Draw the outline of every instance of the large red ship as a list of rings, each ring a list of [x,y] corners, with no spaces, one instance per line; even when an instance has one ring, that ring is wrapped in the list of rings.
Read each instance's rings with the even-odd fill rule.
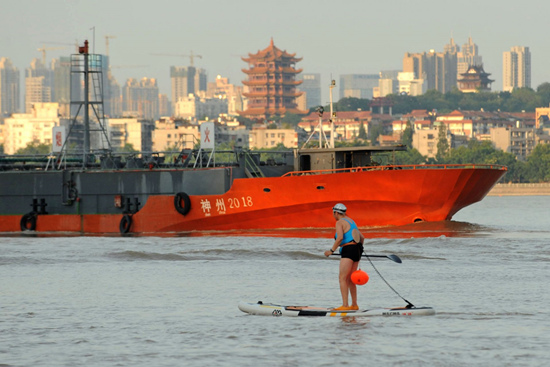
[[[344,203],[352,216],[361,227],[401,225],[417,222],[450,220],[457,211],[482,199],[506,171],[506,167],[483,165],[421,165],[415,166],[373,165],[371,159],[378,154],[387,153],[399,148],[364,148],[347,148],[297,150],[292,153],[279,153],[280,161],[262,161],[260,155],[249,151],[235,152],[235,164],[215,168],[153,167],[109,170],[101,169],[77,169],[57,171],[5,171],[0,173],[0,232],[16,232],[32,230],[38,232],[70,232],[84,234],[138,233],[143,235],[172,234],[195,231],[330,228],[334,225],[330,210],[336,202]],[[199,152],[188,152],[191,158]]]
[[[371,147],[300,149],[280,152],[255,152],[242,148],[229,152],[216,152],[213,140],[203,141],[199,150],[184,150],[168,164],[160,153],[144,153],[123,157],[106,150],[93,151],[90,133],[90,115],[96,115],[98,129],[107,135],[101,125],[104,120],[101,93],[93,93],[104,89],[99,85],[89,86],[89,79],[101,83],[101,58],[89,53],[87,41],[77,55],[71,55],[71,74],[79,76],[76,85],[83,86],[82,101],[71,102],[77,111],[85,113],[81,120],[75,115],[70,131],[81,123],[83,139],[80,151],[71,159],[67,147],[68,138],[55,138],[53,150],[59,144],[59,154],[42,160],[38,157],[0,157],[0,232],[20,232],[94,234],[135,233],[145,235],[156,235],[238,230],[326,229],[335,226],[329,211],[336,202],[343,202],[349,209],[349,213],[361,227],[384,226],[450,220],[457,211],[482,199],[506,171],[506,167],[483,165],[432,165],[402,166],[390,164],[393,153],[406,147]]]

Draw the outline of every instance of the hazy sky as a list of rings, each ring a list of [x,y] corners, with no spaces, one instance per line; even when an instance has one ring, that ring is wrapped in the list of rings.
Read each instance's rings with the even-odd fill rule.
[[[114,76],[122,86],[129,77],[139,78],[146,77],[157,78],[161,93],[170,94],[169,68],[173,65],[188,66],[189,58],[174,56],[154,56],[150,54],[188,54],[192,51],[203,59],[195,59],[195,66],[205,68],[210,82],[219,74],[239,85],[246,75],[240,70],[248,65],[239,58],[267,47],[272,36],[276,46],[304,59],[297,64],[305,73],[322,73],[323,99],[328,102],[328,86],[332,75],[338,84],[340,74],[374,74],[382,70],[402,69],[402,59],[405,52],[441,51],[452,36],[460,47],[471,36],[483,58],[485,72],[492,73],[493,91],[502,89],[502,53],[514,46],[529,46],[532,57],[532,88],[550,80],[550,43],[546,32],[550,18],[550,2],[543,0],[466,0],[458,1],[430,0],[341,0],[337,1],[263,0],[154,0],[0,0],[0,57],[8,57],[23,74],[33,57],[41,57],[38,47],[67,47],[47,51],[47,60],[74,53],[74,42],[81,44],[86,39],[93,43],[95,29],[95,53],[105,53],[105,35],[111,35],[109,53]]]

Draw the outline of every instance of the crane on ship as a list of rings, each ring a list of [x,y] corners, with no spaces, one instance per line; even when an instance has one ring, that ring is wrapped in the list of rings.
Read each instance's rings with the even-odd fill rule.
[[[199,58],[202,59],[202,55],[197,55],[192,52],[194,51],[191,51],[190,54],[174,54],[154,53],[150,55],[159,56],[163,56],[180,57],[189,58],[190,60],[190,66],[194,66],[194,60],[195,58]]]

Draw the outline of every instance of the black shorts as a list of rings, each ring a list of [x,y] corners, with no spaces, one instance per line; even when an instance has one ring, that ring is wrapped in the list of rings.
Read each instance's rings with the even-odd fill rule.
[[[348,244],[350,245],[346,245],[341,248],[341,257],[344,258],[348,258],[355,262],[357,262],[361,260],[361,258],[363,250],[363,246],[360,244]]]

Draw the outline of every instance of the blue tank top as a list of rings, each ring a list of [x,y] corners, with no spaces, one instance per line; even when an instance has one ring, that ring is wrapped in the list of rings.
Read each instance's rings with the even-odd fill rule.
[[[341,243],[341,244],[345,244],[350,242],[354,242],[353,236],[352,233],[354,229],[357,229],[358,231],[358,228],[355,223],[351,220],[345,219],[347,218],[342,218],[350,224],[350,229],[346,232],[344,233],[342,242]],[[336,233],[334,237],[335,239],[337,238],[337,234]]]

